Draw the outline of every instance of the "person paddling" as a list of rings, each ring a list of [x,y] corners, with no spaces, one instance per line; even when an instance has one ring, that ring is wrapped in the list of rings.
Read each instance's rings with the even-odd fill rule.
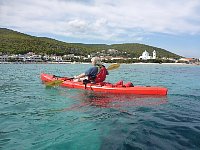
[[[107,70],[103,64],[102,66],[102,63],[100,59],[101,58],[95,57],[94,56],[91,60],[93,67],[91,67],[83,73],[77,76],[74,76],[74,80],[75,82],[79,82],[85,80],[85,79],[89,81],[89,82],[98,83],[102,82],[106,79],[106,75],[108,75],[109,74]]]

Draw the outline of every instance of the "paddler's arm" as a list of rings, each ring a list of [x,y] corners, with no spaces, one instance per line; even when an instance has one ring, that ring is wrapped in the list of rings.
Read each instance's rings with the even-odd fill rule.
[[[86,76],[89,76],[93,73],[91,72],[98,71],[98,68],[96,67],[92,67],[90,68],[89,69],[84,72],[86,73],[83,73],[77,76],[74,76],[74,79],[78,79],[82,78]]]
[[[85,73],[83,73],[77,76],[74,76],[74,79],[79,79],[86,76]]]

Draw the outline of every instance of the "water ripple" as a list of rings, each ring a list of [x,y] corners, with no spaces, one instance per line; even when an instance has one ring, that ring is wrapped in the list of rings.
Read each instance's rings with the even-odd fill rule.
[[[130,64],[132,65],[121,64],[120,68],[116,70],[110,71],[107,80],[111,82],[116,82],[122,79],[126,82],[130,81],[137,85],[149,85],[164,86],[168,88],[169,92],[168,96],[164,97],[129,95],[116,95],[93,93],[73,89],[57,88],[46,88],[41,82],[39,77],[41,72],[51,73],[59,75],[68,76],[82,72],[91,65],[77,64],[72,65],[68,64],[59,65],[53,64],[29,64],[25,65],[19,64],[17,65],[11,64],[0,65],[0,69],[3,73],[0,77],[0,149],[85,149],[89,150],[96,149],[114,149],[158,149],[162,150],[177,149],[199,149],[200,145],[200,119],[199,117],[200,111],[199,107],[200,103],[200,84],[199,67],[191,66],[161,65],[142,65]]]

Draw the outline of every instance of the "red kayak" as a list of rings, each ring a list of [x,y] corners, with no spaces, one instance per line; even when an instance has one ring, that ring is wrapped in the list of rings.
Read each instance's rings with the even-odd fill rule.
[[[90,90],[96,92],[114,93],[117,94],[131,94],[150,95],[167,95],[167,93],[168,89],[164,87],[148,86],[134,86],[129,84],[129,86],[127,86],[120,84],[112,84],[107,82],[99,83],[101,84],[96,84],[90,83],[84,84],[81,82],[74,82],[71,78],[65,77],[58,77],[53,75],[41,73],[41,80],[45,83],[60,81],[61,81],[59,85],[63,87],[74,88],[79,89]]]

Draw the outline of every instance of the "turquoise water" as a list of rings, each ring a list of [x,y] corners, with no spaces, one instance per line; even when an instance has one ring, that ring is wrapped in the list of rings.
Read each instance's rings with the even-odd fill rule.
[[[95,93],[72,89],[58,87],[52,88],[46,88],[41,82],[39,77],[41,72],[50,73],[62,76],[72,76],[80,73],[91,65],[84,64],[0,64],[0,70],[1,74],[0,79],[0,149],[6,150],[19,149],[47,149],[72,150],[77,149],[86,150],[103,149],[101,150],[132,149],[159,149],[163,150],[176,149],[200,149],[200,66],[182,65],[165,65],[161,64],[145,65],[122,65],[119,69],[111,71],[107,79],[110,82],[116,82],[122,79],[126,82],[131,80],[134,85],[151,85],[168,87],[169,91],[168,96],[117,95]]]

